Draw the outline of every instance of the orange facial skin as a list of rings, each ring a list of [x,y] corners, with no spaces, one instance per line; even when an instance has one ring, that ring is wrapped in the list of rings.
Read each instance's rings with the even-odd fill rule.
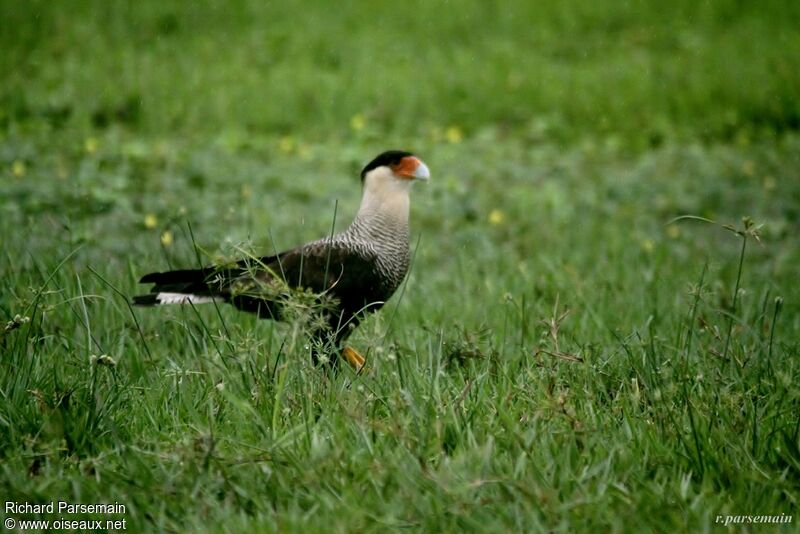
[[[411,156],[407,156],[402,158],[398,164],[392,166],[392,170],[396,176],[408,179],[414,179],[417,168],[421,163],[418,158]]]

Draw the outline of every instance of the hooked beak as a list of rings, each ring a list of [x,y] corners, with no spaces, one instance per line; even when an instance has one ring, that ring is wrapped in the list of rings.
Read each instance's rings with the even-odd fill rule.
[[[419,160],[419,164],[413,174],[413,178],[421,180],[426,181],[430,179],[430,172],[426,164]]]
[[[427,166],[419,158],[412,156],[405,156],[394,169],[395,174],[399,177],[411,180],[415,180],[416,179],[425,181],[430,178],[430,172]]]

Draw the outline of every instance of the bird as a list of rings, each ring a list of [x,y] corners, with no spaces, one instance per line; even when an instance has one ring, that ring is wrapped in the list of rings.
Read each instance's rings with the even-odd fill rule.
[[[429,167],[415,153],[389,149],[371,160],[361,171],[362,196],[359,208],[351,224],[343,231],[276,254],[241,259],[230,264],[150,273],[141,277],[139,284],[153,284],[148,294],[134,296],[133,305],[151,306],[221,302],[230,304],[242,311],[256,314],[260,318],[290,322],[295,316],[292,311],[298,295],[307,295],[319,311],[318,320],[309,322],[309,335],[313,341],[311,355],[314,365],[326,360],[336,368],[339,356],[360,372],[366,361],[360,351],[342,344],[368,313],[378,311],[404,281],[410,266],[410,189],[415,182],[430,180]],[[325,347],[333,348],[325,355]]]

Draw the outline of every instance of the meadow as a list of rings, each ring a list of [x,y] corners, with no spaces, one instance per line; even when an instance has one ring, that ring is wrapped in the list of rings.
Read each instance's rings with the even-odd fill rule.
[[[606,531],[796,531],[800,492],[800,241],[800,2],[687,1],[614,3],[413,1],[396,6],[367,2],[53,2],[0,0],[0,492],[6,502],[122,503],[125,514],[71,514],[66,518],[125,519],[129,531]],[[221,306],[138,309],[128,305],[142,274],[292,246],[347,226],[359,203],[359,169],[389,147],[415,151],[431,168],[432,180],[412,191],[413,268],[401,291],[350,340],[368,358],[364,372],[328,372],[312,366],[302,323],[276,324]],[[727,516],[779,516],[784,524],[723,523]],[[55,516],[1,512],[3,521]]]

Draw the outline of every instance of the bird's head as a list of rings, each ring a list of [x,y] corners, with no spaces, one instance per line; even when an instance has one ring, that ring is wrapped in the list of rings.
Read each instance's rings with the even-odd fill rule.
[[[361,173],[362,185],[369,189],[399,188],[406,189],[414,182],[418,180],[427,180],[431,177],[428,167],[416,156],[410,152],[391,150],[382,153],[365,166]]]

